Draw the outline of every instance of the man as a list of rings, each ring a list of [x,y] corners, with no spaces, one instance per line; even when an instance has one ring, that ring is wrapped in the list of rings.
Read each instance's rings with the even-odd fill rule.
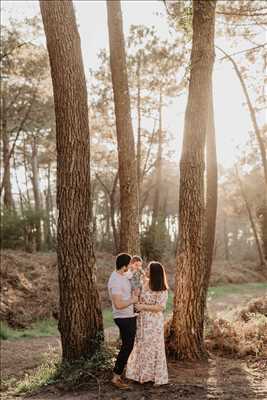
[[[134,313],[134,304],[138,302],[138,297],[132,294],[131,284],[125,273],[127,272],[132,257],[126,253],[120,253],[116,259],[116,270],[112,272],[108,282],[108,289],[112,304],[114,322],[115,322],[119,329],[122,343],[121,348],[116,361],[113,373],[112,383],[117,387],[121,389],[127,389],[129,388],[127,384],[122,381],[122,374],[134,345],[136,330],[136,317]]]

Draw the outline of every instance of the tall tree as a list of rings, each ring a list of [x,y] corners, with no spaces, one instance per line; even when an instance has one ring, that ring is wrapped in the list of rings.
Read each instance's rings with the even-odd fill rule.
[[[4,168],[3,181],[4,196],[3,200],[5,208],[10,211],[13,207],[13,202],[11,184],[10,158],[9,155],[10,154],[9,137],[7,129],[6,105],[5,92],[1,98],[1,131],[3,155],[3,164]]]
[[[206,250],[206,263],[204,284],[205,288],[203,299],[205,304],[211,272],[214,249],[216,226],[218,187],[218,177],[217,156],[216,145],[215,126],[214,117],[213,94],[213,87],[211,81],[210,87],[208,113],[208,127],[206,135],[206,208],[205,228]]]
[[[205,265],[204,228],[204,153],[206,134],[208,126],[208,112],[210,91],[214,58],[214,35],[216,2],[212,0],[193,0],[193,36],[191,56],[191,66],[188,101],[186,111],[182,155],[180,163],[179,229],[179,237],[177,261],[177,268],[175,284],[174,307],[170,338],[172,351],[176,357],[183,359],[198,359],[204,356],[205,352],[203,338],[204,314],[204,303],[202,299],[204,289]]]
[[[57,161],[57,192],[58,222],[57,245],[60,297],[60,308],[59,329],[61,334],[63,354],[63,360],[70,362],[92,354],[97,350],[98,336],[102,332],[103,327],[99,296],[95,281],[95,260],[90,227],[91,219],[90,194],[90,140],[86,83],[82,59],[80,39],[77,27],[73,5],[71,0],[58,0],[54,1],[40,0],[41,11],[44,25],[50,62],[53,87],[56,119]]]
[[[120,209],[121,213],[120,230],[120,250],[132,253],[140,253],[139,234],[139,215],[138,192],[137,173],[135,151],[134,137],[132,124],[127,69],[121,7],[119,0],[107,1],[108,24],[110,51],[110,62],[114,97],[115,109],[117,138],[120,188]]]

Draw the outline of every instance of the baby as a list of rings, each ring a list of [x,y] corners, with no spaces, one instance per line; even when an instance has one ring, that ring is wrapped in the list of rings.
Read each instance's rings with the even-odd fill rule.
[[[142,285],[143,270],[142,269],[142,260],[140,256],[134,255],[136,256],[133,256],[129,265],[129,278],[131,285],[132,290],[136,296],[139,296],[141,291]]]

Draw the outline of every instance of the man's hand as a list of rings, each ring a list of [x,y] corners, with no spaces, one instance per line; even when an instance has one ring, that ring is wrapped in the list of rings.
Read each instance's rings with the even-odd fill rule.
[[[138,296],[134,295],[133,295],[131,299],[133,304],[139,303],[137,302],[139,301]]]

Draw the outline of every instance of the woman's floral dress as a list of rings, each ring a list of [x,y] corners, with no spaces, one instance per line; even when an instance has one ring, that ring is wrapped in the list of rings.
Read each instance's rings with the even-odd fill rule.
[[[168,382],[168,374],[165,349],[164,336],[164,317],[163,312],[157,312],[141,311],[137,319],[137,329],[134,347],[128,360],[126,373],[126,377],[141,383],[151,381],[158,385],[167,384]],[[165,309],[168,297],[168,290],[157,292],[147,289],[141,293],[141,303],[150,304],[150,305],[161,304]]]

